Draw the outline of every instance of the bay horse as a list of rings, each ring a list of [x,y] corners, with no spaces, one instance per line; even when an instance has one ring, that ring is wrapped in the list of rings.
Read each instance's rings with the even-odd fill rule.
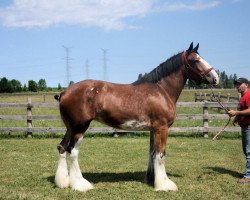
[[[78,162],[78,157],[80,145],[82,141],[84,132],[87,130],[92,120],[96,120],[115,128],[129,130],[143,130],[150,131],[150,143],[148,165],[146,176],[147,184],[153,186],[156,191],[166,191],[170,190],[174,191],[178,190],[176,184],[168,178],[165,169],[164,160],[169,128],[174,122],[176,115],[176,103],[187,80],[188,79],[194,80],[197,84],[204,83],[216,85],[220,82],[216,71],[198,54],[199,43],[194,49],[192,42],[188,49],[171,57],[147,74],[138,80],[130,84],[116,84],[102,81],[92,80],[86,80],[73,84],[60,94],[54,97],[59,101],[60,115],[67,129],[63,139],[58,146],[59,154],[59,159],[55,179],[56,186],[60,188],[66,188],[70,186],[72,189],[85,192],[93,188],[92,184],[83,177]],[[66,159],[67,153],[71,156],[71,164],[68,171]]]

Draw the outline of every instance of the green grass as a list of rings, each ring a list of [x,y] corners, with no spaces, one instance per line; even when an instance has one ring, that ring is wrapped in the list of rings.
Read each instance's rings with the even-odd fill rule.
[[[179,101],[183,102],[187,102],[194,101],[195,97],[194,93],[195,95],[196,91],[197,93],[202,92],[204,95],[204,93],[209,94],[213,93],[212,92],[211,89],[198,89],[196,90],[192,89],[188,90],[190,89],[184,89],[181,94],[179,100]],[[229,95],[233,97],[238,97],[238,94],[236,89],[213,89],[214,94],[217,95],[219,92],[222,95],[227,96],[227,94],[231,94]]]
[[[179,192],[155,192],[152,187],[147,186],[144,182],[147,165],[149,139],[146,137],[124,138],[126,137],[114,138],[85,138],[80,152],[79,161],[84,177],[94,184],[94,189],[86,193],[82,193],[68,189],[60,189],[56,188],[53,182],[58,159],[56,146],[61,140],[52,138],[46,139],[40,139],[36,138],[28,139],[0,139],[0,199],[177,199],[184,200],[223,199],[247,199],[249,195],[250,184],[246,185],[237,184],[237,179],[241,177],[243,170],[244,172],[245,162],[241,148],[241,143],[240,139],[228,139],[224,138],[213,142],[210,140],[199,137],[184,137],[180,135],[173,135],[169,140],[166,151],[167,156],[165,160],[169,177],[178,185]]]
[[[54,97],[54,93],[46,92],[44,93],[20,93],[6,94],[8,93],[1,94],[0,92],[0,102],[6,103],[5,102],[19,103],[23,103],[28,101],[28,97],[31,97],[33,103],[34,102],[50,102],[54,103],[55,101]],[[58,94],[60,93],[59,91]]]

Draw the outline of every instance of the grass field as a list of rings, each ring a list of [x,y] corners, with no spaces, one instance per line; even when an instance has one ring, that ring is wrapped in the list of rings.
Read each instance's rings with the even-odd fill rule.
[[[178,135],[169,137],[169,142],[167,148],[167,156],[165,160],[169,177],[178,185],[179,192],[155,192],[152,187],[147,186],[144,182],[145,172],[147,166],[148,148],[149,139],[145,137],[126,138],[126,137],[114,138],[100,137],[92,138],[86,137],[80,151],[79,161],[84,177],[94,184],[94,189],[86,193],[75,192],[70,189],[60,189],[56,188],[53,182],[58,158],[56,147],[60,140],[55,138],[39,139],[35,138],[29,139],[0,139],[0,199],[175,199],[186,200],[225,199],[240,200],[249,198],[250,184],[246,185],[237,184],[237,179],[241,177],[245,164],[245,160],[241,151],[241,143],[239,139],[222,139],[215,142],[199,137],[185,137]]]

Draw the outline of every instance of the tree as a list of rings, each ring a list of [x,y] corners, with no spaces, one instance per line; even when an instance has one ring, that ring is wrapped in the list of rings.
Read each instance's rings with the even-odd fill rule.
[[[22,85],[20,81],[13,79],[10,81],[10,86],[11,92],[21,92],[22,90]]]
[[[33,80],[29,80],[28,83],[28,91],[37,92],[38,91],[38,87],[37,83]]]
[[[62,88],[61,84],[59,82],[58,86],[58,90],[61,90]]]
[[[11,91],[10,90],[10,85],[8,79],[6,77],[2,77],[4,78],[1,78],[0,83],[0,92],[2,93]]]
[[[24,92],[27,92],[28,90],[27,86],[25,85],[27,84],[24,84],[23,89]]]
[[[38,82],[38,89],[39,91],[43,91],[47,89],[47,87],[45,79],[40,79]]]
[[[74,81],[70,81],[69,86],[75,83],[74,82]]]
[[[20,81],[13,79],[9,81],[6,77],[4,77],[0,79],[0,92],[12,93],[15,92],[21,92],[22,90],[22,85]]]
[[[238,79],[237,78],[237,75],[236,74],[230,75],[228,76],[225,71],[221,72],[217,71],[218,74],[220,78],[220,85],[219,83],[220,88],[234,88],[234,80]]]
[[[195,88],[196,86],[195,82],[189,79],[187,81],[187,86],[190,88]]]

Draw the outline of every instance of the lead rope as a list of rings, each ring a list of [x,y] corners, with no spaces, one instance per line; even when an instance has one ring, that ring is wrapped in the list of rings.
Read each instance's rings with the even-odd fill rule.
[[[212,139],[212,141],[216,140],[219,135],[225,130],[231,120],[231,116],[228,115],[229,117],[227,122],[224,126]],[[229,109],[222,105],[218,97],[216,99],[215,95],[213,91],[213,86],[211,86],[211,89],[210,87],[212,94],[212,98],[215,98],[216,100],[224,111],[227,113],[229,110]]]

